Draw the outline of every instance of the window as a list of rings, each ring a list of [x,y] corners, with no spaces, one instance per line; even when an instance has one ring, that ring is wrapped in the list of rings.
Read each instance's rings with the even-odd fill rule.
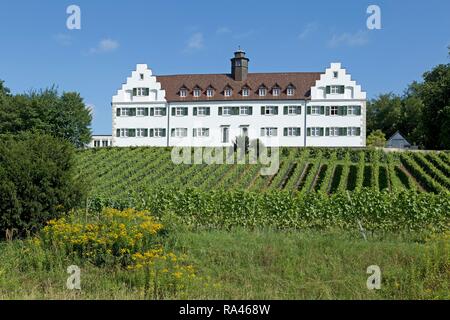
[[[301,113],[301,106],[285,106],[284,109],[284,114],[287,115],[300,115]]]
[[[196,137],[209,137],[209,128],[194,128],[193,131],[193,136]]]
[[[119,137],[128,137],[128,129],[120,129],[118,130],[119,134]]]
[[[144,129],[140,128],[138,129],[136,129],[136,137],[147,137],[148,135],[148,129]]]
[[[292,137],[295,136],[300,136],[301,134],[301,128],[299,127],[287,127],[289,128],[284,128],[284,136]]]
[[[187,90],[185,89],[181,89],[180,92],[180,97],[186,97],[187,95]]]
[[[186,116],[187,114],[187,108],[185,107],[177,107],[171,110],[174,110],[172,111],[172,115],[177,116]]]
[[[360,128],[356,127],[349,127],[347,130],[347,135],[350,136],[359,136],[360,134]]]
[[[166,135],[166,129],[162,128],[155,128],[154,131],[154,137],[165,137]]]
[[[197,110],[197,115],[200,116],[204,116],[209,115],[209,107],[198,107]]]
[[[228,143],[229,141],[229,127],[226,126],[221,128],[222,132],[221,137],[221,142],[224,143]]]
[[[232,107],[224,107],[223,110],[223,115],[232,115]]]
[[[141,73],[140,76],[140,80],[144,80],[144,74]]]
[[[294,88],[290,87],[288,88],[287,89],[287,95],[289,96],[293,96],[295,91]]]
[[[194,97],[200,97],[201,93],[201,90],[199,89],[194,89],[193,93]]]
[[[337,106],[331,106],[330,109],[330,115],[334,116],[339,114],[339,107]]]
[[[214,90],[210,88],[211,89],[207,89],[207,97],[213,97],[214,95]]]
[[[275,127],[264,127],[266,128],[261,128],[261,136],[265,136],[272,137],[277,136],[277,128]]]
[[[347,109],[347,114],[350,115],[361,115],[361,107],[359,106],[348,106]]]
[[[137,108],[136,113],[137,116],[145,116],[145,114],[146,108]]]
[[[173,128],[171,132],[172,137],[187,137],[187,128]]]
[[[279,96],[280,94],[280,88],[273,88],[272,92],[273,96]]]
[[[265,87],[261,87],[260,89],[259,87],[259,96],[264,96],[266,95],[266,91],[267,91]]]
[[[338,78],[338,73],[339,72],[335,71],[333,73],[333,78]]]
[[[249,96],[249,89],[247,88],[243,88],[242,91],[242,95],[245,97]]]
[[[224,93],[225,97],[229,97],[232,96],[232,89],[230,88],[228,88],[224,90]]]
[[[248,126],[241,126],[241,136],[246,137],[248,137],[248,133],[249,129]]]
[[[130,114],[131,113],[129,108],[121,108],[120,111],[120,116],[129,116]]]
[[[313,127],[309,129],[311,129],[311,136],[316,137],[321,136],[321,132],[323,128],[317,127]]]
[[[320,115],[321,113],[321,106],[311,106],[311,114],[314,115]]]
[[[345,87],[341,85],[333,85],[331,86],[327,86],[326,89],[326,93],[329,94],[344,94],[345,92]]]
[[[133,91],[133,96],[149,96],[149,88],[134,88]]]
[[[339,130],[339,128],[337,127],[333,127],[329,128],[329,136],[335,137],[340,135]]]
[[[266,107],[261,107],[262,110],[261,114],[264,115],[277,115],[278,113],[278,106],[264,106]]]
[[[241,106],[240,109],[240,115],[249,115],[253,114],[251,112],[251,107],[245,106]]]
[[[154,108],[154,116],[163,116],[167,115],[165,113],[165,108],[157,107],[158,108]]]
[[[95,140],[94,143],[94,147],[100,147],[100,141],[99,140]]]

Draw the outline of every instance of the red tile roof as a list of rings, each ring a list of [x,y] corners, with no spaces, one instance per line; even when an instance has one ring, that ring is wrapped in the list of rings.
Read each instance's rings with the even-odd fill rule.
[[[161,83],[162,89],[166,90],[166,98],[168,102],[199,101],[225,101],[248,100],[297,100],[310,99],[310,88],[315,85],[315,81],[320,79],[320,73],[316,72],[293,72],[291,73],[249,73],[245,81],[235,81],[230,74],[196,74],[156,76],[157,81]],[[200,97],[193,97],[193,90],[196,86],[202,89],[202,93]],[[209,86],[216,89],[212,97],[206,97],[206,90]],[[233,91],[231,97],[226,97],[223,91],[227,86],[231,87]],[[275,86],[279,86],[281,91],[279,96],[273,96],[271,89]],[[291,85],[295,88],[294,95],[288,97],[286,88]],[[259,96],[258,89],[262,86],[267,87],[267,92],[265,96]],[[249,96],[246,97],[242,96],[242,88],[246,86],[249,87]],[[180,88],[187,87],[187,97],[180,97]]]

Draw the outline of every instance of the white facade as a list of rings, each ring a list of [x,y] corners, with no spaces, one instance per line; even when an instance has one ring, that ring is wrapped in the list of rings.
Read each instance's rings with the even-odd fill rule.
[[[112,99],[112,145],[120,147],[133,146],[228,146],[238,136],[247,134],[250,139],[260,139],[267,146],[283,146],[302,147],[306,146],[341,147],[364,147],[366,139],[366,94],[339,63],[332,63],[310,89],[310,99],[276,99],[272,95],[280,92],[267,90],[267,101],[263,97],[256,100],[241,99],[217,100],[198,99],[198,101],[167,101],[165,89],[145,64],[138,64],[135,70]]]
[[[93,135],[91,141],[88,145],[87,147],[90,148],[111,147],[112,145],[112,136],[110,135]]]

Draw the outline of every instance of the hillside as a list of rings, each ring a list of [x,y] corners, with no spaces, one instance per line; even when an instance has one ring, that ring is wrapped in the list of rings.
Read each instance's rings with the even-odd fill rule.
[[[260,191],[277,190],[285,190],[304,193],[313,192],[332,194],[347,190],[354,191],[365,187],[377,190],[401,191],[407,189],[436,193],[450,191],[450,156],[448,152],[434,153],[387,153],[366,149],[361,150],[316,148],[283,148],[280,153],[280,168],[274,176],[261,176],[260,171],[262,165],[239,164],[225,165],[209,165],[205,164],[195,165],[177,165],[172,162],[170,149],[166,148],[138,147],[136,148],[114,148],[92,149],[81,151],[77,154],[77,162],[78,174],[91,182],[93,195],[121,196],[144,187],[166,186],[183,188],[194,187],[203,190],[215,189]]]

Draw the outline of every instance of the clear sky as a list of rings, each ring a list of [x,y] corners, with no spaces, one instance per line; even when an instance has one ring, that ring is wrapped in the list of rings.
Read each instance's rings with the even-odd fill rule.
[[[450,1],[446,0],[380,0],[263,1],[215,1],[131,0],[123,1],[87,0],[59,1],[44,0],[36,1],[2,0],[0,12],[0,77],[15,94],[56,85],[62,91],[78,91],[94,110],[93,133],[98,134],[111,134],[111,97],[126,79],[137,63],[146,63],[157,74],[204,73],[229,73],[229,60],[239,44],[246,52],[250,60],[250,72],[305,71],[323,71],[332,62],[341,62],[371,98],[386,92],[402,93],[409,82],[420,79],[423,72],[438,64],[448,62],[447,47],[450,43]],[[367,30],[367,8],[371,3],[381,7],[382,30]],[[67,30],[67,7],[73,3],[81,8],[81,30]]]

